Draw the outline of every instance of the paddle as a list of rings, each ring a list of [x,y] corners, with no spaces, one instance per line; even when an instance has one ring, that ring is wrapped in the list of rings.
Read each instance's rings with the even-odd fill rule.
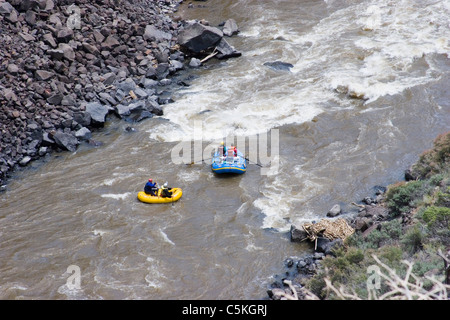
[[[264,167],[262,165],[255,162],[253,164],[260,166],[258,167]],[[244,157],[244,159],[250,162],[254,162],[250,160],[249,159]]]

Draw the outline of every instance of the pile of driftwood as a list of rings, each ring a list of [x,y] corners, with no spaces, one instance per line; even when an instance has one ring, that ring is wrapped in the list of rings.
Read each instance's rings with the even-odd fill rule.
[[[354,233],[355,230],[349,225],[345,219],[339,219],[333,220],[323,219],[319,222],[315,223],[306,223],[302,226],[304,230],[307,234],[307,238],[317,244],[317,237],[324,237],[332,241],[338,239],[344,240],[349,236]]]

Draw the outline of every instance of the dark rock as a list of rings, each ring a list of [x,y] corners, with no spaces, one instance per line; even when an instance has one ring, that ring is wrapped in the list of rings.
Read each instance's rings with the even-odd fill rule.
[[[145,29],[145,31],[143,35],[144,40],[160,41],[165,40],[170,40],[172,39],[172,35],[170,33],[160,30],[153,25],[147,25]]]
[[[53,77],[55,73],[43,70],[37,70],[35,73],[36,79],[40,81],[46,81]]]
[[[132,78],[128,78],[123,81],[117,84],[116,87],[122,91],[126,94],[129,94],[130,91],[134,91],[136,88],[136,84]]]
[[[290,238],[291,242],[300,242],[306,239],[307,239],[308,235],[306,231],[301,227],[302,228],[298,228],[294,225],[291,225],[290,230]]]
[[[29,33],[20,32],[19,35],[25,42],[29,42],[37,40],[36,39],[33,35],[27,34]]]
[[[290,258],[288,258],[285,263],[286,263],[286,267],[290,268],[294,265],[294,261]]]
[[[228,19],[225,23],[223,29],[223,34],[226,36],[232,36],[239,33],[239,30],[236,21],[233,19]]]
[[[35,9],[39,8],[39,1],[35,0],[24,0],[20,1],[20,11],[26,11]]]
[[[326,255],[324,253],[320,252],[315,252],[313,258],[316,260],[324,259],[322,258]]]
[[[87,112],[75,112],[73,115],[73,119],[79,124],[86,127],[90,125],[91,123],[91,117],[89,113]]]
[[[67,27],[62,27],[57,33],[56,37],[58,42],[68,43],[73,37],[74,35],[74,33],[72,29]]]
[[[147,109],[145,101],[142,100],[137,102],[124,106],[126,105],[120,105],[116,106],[116,112],[118,116],[129,121],[138,122],[142,120],[148,118],[150,118],[154,115]]]
[[[61,105],[66,106],[76,106],[77,104],[76,99],[69,95],[66,95],[66,97],[65,95],[61,101]]]
[[[51,50],[47,50],[47,54],[49,54],[53,59],[62,60],[64,57],[64,51],[60,49],[49,49]]]
[[[219,53],[215,56],[219,59],[225,59],[229,58],[238,57],[242,55],[239,51],[238,51],[232,46],[224,39],[222,38],[219,42],[216,48]]]
[[[175,71],[182,70],[184,68],[184,64],[182,62],[175,60],[171,60],[170,63],[170,68],[172,72],[177,72]]]
[[[116,77],[115,73],[111,72],[110,72],[103,75],[103,80],[104,78],[103,84],[106,86],[110,85],[115,81]]]
[[[15,10],[13,6],[9,3],[7,2],[3,2],[1,3],[0,4],[0,14],[4,15],[8,15],[11,14],[12,11]]]
[[[267,290],[267,293],[270,298],[274,300],[281,300],[284,296],[286,293],[284,289],[278,288],[274,288]]]
[[[47,147],[44,146],[40,147],[38,152],[39,156],[41,156],[42,157],[48,153],[48,147]]]
[[[116,105],[118,102],[109,94],[105,92],[100,92],[99,95],[100,100],[106,104]]]
[[[61,149],[73,152],[76,151],[77,147],[79,143],[78,139],[73,135],[65,132],[57,131],[53,136],[53,138],[57,146],[59,146]]]
[[[108,106],[100,104],[101,103],[95,102],[91,102],[86,105],[86,112],[90,114],[91,120],[91,125],[94,126],[99,127],[103,127],[106,120],[106,117],[109,112],[109,110]]]
[[[372,222],[372,221],[370,218],[366,217],[357,217],[355,223],[355,230],[363,232],[367,229],[368,229]]]
[[[321,252],[325,253],[328,249],[328,245],[329,246],[331,242],[328,238],[322,237],[318,237],[316,241],[316,250],[317,252]]]
[[[334,217],[338,216],[342,212],[341,208],[339,204],[334,205],[327,213],[327,216],[330,217]]]
[[[408,181],[413,181],[418,179],[418,175],[417,177],[410,169],[406,169],[408,170],[405,170],[405,180]]]
[[[26,11],[25,20],[29,25],[34,26],[36,23],[36,13],[34,11],[30,10]]]
[[[65,97],[61,94],[59,93],[51,95],[48,99],[47,97],[47,102],[53,105],[59,105],[63,99]]]
[[[51,33],[47,33],[43,35],[43,39],[45,43],[49,45],[53,48],[56,48],[57,46],[57,44]]]
[[[100,54],[98,48],[94,45],[92,45],[86,42],[83,42],[82,45],[84,50],[89,53],[96,55]]]
[[[189,64],[190,67],[195,68],[200,67],[202,65],[201,60],[196,58],[192,58]]]
[[[197,22],[193,22],[195,23],[188,24],[184,29],[179,32],[178,37],[178,41],[182,46],[195,53],[198,53],[204,50],[214,46],[222,39],[223,35],[222,31],[218,28],[206,26]]]
[[[166,78],[169,74],[170,70],[169,69],[170,65],[167,63],[159,63],[156,69],[156,79],[160,79],[159,80]]]
[[[8,64],[7,69],[7,70],[10,74],[15,75],[19,72],[19,67],[17,65],[13,64]]]
[[[102,50],[106,50],[110,51],[119,46],[120,44],[120,43],[116,38],[115,36],[111,35],[109,35],[101,45]]]
[[[22,158],[22,161],[21,159],[19,163],[21,166],[25,166],[32,160],[30,156],[26,156]]]
[[[68,44],[64,43],[60,43],[58,46],[58,49],[63,51],[63,54],[64,58],[72,62],[73,61],[74,61],[76,56],[74,51],[72,47]]]
[[[376,202],[375,200],[370,197],[365,197],[363,200],[363,202],[367,204],[368,205],[375,204]]]
[[[75,137],[80,140],[84,140],[87,141],[91,139],[92,137],[92,133],[88,128],[84,127],[81,128],[75,132]]]
[[[13,10],[9,15],[5,15],[5,19],[13,24],[17,23],[18,21],[18,14],[16,10]]]
[[[290,71],[290,67],[291,69],[293,66],[292,64],[284,62],[279,61],[275,61],[273,62],[267,62],[262,65],[264,65],[269,67],[275,70]]]
[[[334,250],[336,249],[344,246],[344,243],[342,239],[335,239],[327,244],[324,249],[324,252],[322,252],[326,255],[329,255],[334,256]]]
[[[366,215],[364,216],[368,217],[372,217],[373,219],[382,220],[386,219],[389,215],[389,210],[386,208],[382,206],[367,206],[365,207]]]
[[[147,110],[154,114],[158,116],[162,116],[163,114],[163,110],[159,103],[152,98],[151,97],[146,99],[146,106]]]
[[[145,74],[145,77],[151,79],[156,79],[157,74],[156,70],[157,69],[151,66],[148,66]]]
[[[140,82],[141,85],[146,89],[151,89],[157,86],[158,85],[158,81],[154,80],[155,79],[150,79],[143,77]]]

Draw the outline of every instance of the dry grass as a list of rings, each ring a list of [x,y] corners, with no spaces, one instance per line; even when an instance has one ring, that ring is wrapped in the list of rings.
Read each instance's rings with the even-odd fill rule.
[[[354,291],[350,292],[343,286],[336,288],[328,278],[325,278],[326,290],[333,293],[337,299],[346,300],[448,300],[450,293],[450,285],[442,283],[433,277],[424,277],[433,283],[432,288],[428,290],[424,288],[423,280],[412,273],[414,264],[406,260],[401,261],[407,265],[407,272],[403,278],[397,275],[396,271],[380,261],[377,256],[372,255],[379,267],[377,274],[391,290],[381,295],[376,294],[378,289],[368,288],[368,298],[360,298]],[[285,282],[290,288],[293,294],[285,293],[284,298],[290,300],[298,300],[298,294],[290,281],[285,280]],[[301,288],[304,300],[319,300],[321,299],[305,288]]]

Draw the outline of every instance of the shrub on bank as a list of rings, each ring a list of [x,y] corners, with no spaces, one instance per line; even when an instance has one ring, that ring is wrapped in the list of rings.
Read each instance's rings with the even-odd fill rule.
[[[412,175],[417,177],[419,179],[424,179],[428,178],[433,175],[437,174],[444,170],[448,170],[448,166],[450,162],[450,131],[439,136],[435,139],[433,148],[424,152],[420,157],[416,164],[412,166]]]
[[[375,261],[374,256],[379,258],[390,271],[395,271],[395,278],[399,281],[413,272],[411,288],[420,284],[420,290],[424,289],[433,291],[436,285],[443,282],[445,278],[445,266],[442,256],[438,252],[442,251],[447,252],[450,245],[450,132],[436,138],[434,148],[424,153],[413,167],[416,173],[420,173],[420,180],[396,183],[388,188],[385,198],[385,204],[390,213],[388,221],[379,222],[378,227],[365,234],[355,233],[346,239],[345,246],[335,251],[334,256],[326,256],[323,260],[322,269],[306,283],[306,288],[318,297],[324,299],[350,298],[367,299],[373,298],[367,286],[368,269],[381,261]],[[388,297],[392,289],[392,282],[382,283],[375,293],[379,297]],[[416,297],[436,299],[440,297],[446,299],[450,287],[446,286],[446,293],[441,297],[429,295],[422,291]],[[345,295],[339,288],[344,288],[352,294]]]

